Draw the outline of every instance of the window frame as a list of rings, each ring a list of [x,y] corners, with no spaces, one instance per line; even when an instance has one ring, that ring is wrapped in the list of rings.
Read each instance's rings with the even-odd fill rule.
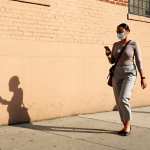
[[[141,16],[145,17],[150,18],[150,0],[128,0],[128,13],[134,15]]]
[[[130,20],[138,21],[148,23],[150,23],[150,0],[132,0],[128,0],[128,8],[127,19]],[[131,5],[132,7],[131,2],[132,1],[137,1],[139,5],[139,3],[140,1],[143,2],[144,1],[148,1],[149,3],[149,15],[143,15],[139,13],[134,13],[134,11],[132,14],[131,9]],[[137,9],[139,9],[138,7]],[[139,10],[137,11],[139,12]]]

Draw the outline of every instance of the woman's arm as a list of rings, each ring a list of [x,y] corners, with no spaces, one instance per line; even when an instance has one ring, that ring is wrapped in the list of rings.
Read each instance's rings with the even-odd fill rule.
[[[9,103],[9,102],[1,97],[0,98],[0,103],[4,105],[8,105]]]
[[[141,86],[143,89],[146,88],[147,84],[146,85],[146,80],[144,79],[146,79],[143,67],[142,58],[141,50],[138,44],[135,42],[135,59],[138,70],[141,78]]]
[[[144,76],[143,66],[142,59],[141,50],[138,44],[135,42],[135,49],[134,47],[135,51],[134,49],[135,55],[135,59],[138,70],[141,78]]]
[[[109,48],[109,53],[106,53],[106,55],[110,64],[113,64],[115,61],[115,59],[113,55],[114,49],[115,45],[114,47],[115,44],[113,44],[112,52]]]

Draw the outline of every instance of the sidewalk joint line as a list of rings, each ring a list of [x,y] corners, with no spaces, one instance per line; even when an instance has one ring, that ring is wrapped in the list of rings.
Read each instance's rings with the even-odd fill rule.
[[[89,118],[85,117],[84,117],[78,116],[81,118],[85,119],[89,119],[94,120],[101,121],[105,122],[110,123],[121,125],[121,123],[108,121],[104,120],[103,120],[92,118],[87,117]],[[138,125],[131,125],[139,128],[143,128],[150,129],[149,127],[142,127]]]

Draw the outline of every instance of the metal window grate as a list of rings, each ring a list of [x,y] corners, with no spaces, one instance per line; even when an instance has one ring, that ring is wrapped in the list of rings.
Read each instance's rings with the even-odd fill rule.
[[[129,6],[128,5],[129,11],[128,9],[130,15],[131,14],[142,16],[149,17],[150,19],[150,0],[129,0],[128,4]]]

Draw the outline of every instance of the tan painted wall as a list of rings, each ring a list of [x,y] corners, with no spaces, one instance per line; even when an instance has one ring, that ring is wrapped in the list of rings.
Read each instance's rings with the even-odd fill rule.
[[[122,22],[127,22],[131,28],[131,35],[132,39],[138,40],[142,49],[144,66],[147,78],[149,74],[150,52],[149,53],[150,43],[149,37],[150,33],[150,24],[142,22],[132,21],[127,20],[127,7],[123,6],[115,5],[95,0],[86,0],[82,1],[72,0],[52,0],[45,2],[50,3],[51,7],[47,7],[30,4],[21,3],[7,0],[1,0],[0,5],[0,66],[1,70],[0,79],[0,94],[1,98],[0,111],[0,124],[7,124],[10,119],[14,118],[16,122],[21,122],[24,118],[21,116],[27,117],[29,116],[31,120],[39,120],[70,115],[85,113],[91,113],[112,110],[115,104],[112,89],[107,86],[106,81],[106,76],[108,72],[109,65],[105,56],[103,47],[106,43],[111,47],[113,42],[117,40],[115,31],[116,25]],[[132,101],[132,106],[141,106],[150,104],[149,97],[150,96],[149,87],[145,90],[140,89],[139,77],[134,92]],[[13,93],[9,91],[9,79],[10,81],[15,74],[20,79],[20,86],[23,90],[23,97],[19,89],[15,89],[15,95],[13,98]],[[20,108],[20,102],[22,98],[25,105],[28,109],[27,112]],[[13,80],[14,87],[17,80]],[[150,84],[150,78],[146,79]]]

